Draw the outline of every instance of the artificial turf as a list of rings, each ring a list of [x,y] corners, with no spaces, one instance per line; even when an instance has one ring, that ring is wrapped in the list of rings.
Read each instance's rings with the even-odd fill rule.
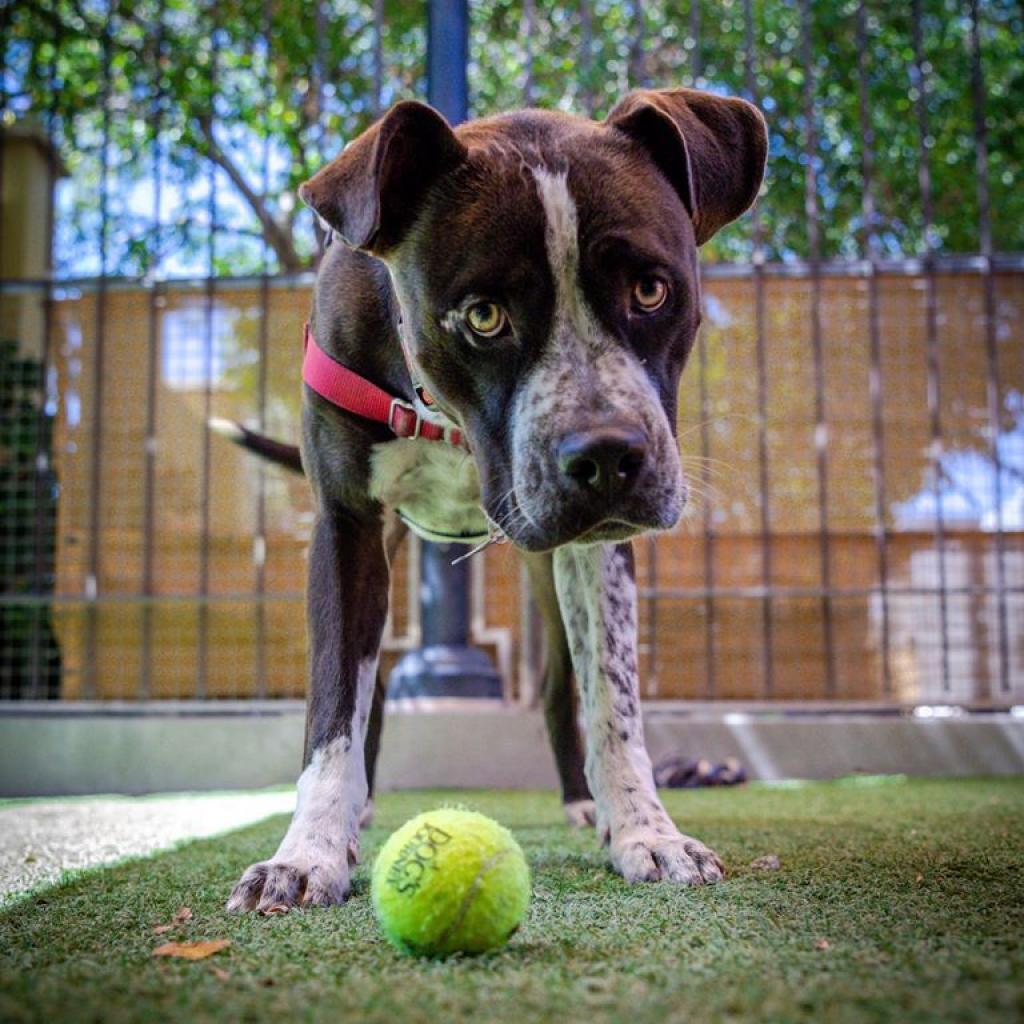
[[[660,884],[629,886],[612,874],[591,833],[568,830],[551,793],[412,792],[382,797],[347,906],[271,917],[230,917],[221,908],[231,884],[246,864],[271,854],[286,822],[281,818],[153,857],[83,874],[13,905],[0,918],[0,1021],[259,1021],[488,1022],[837,1021],[1018,1021],[1024,1019],[1024,780],[914,781],[895,779],[665,793],[666,805],[683,828],[716,848],[730,868],[725,883],[693,890]],[[386,834],[413,813],[448,801],[480,809],[511,826],[524,848],[533,872],[533,899],[526,923],[508,946],[492,955],[440,961],[410,959],[388,947],[374,923],[368,896],[368,866]],[[164,940],[224,939],[232,945],[207,961],[155,960],[150,951]],[[162,936],[152,931],[185,904],[193,917]],[[760,871],[751,862],[770,853],[779,857],[780,870]]]

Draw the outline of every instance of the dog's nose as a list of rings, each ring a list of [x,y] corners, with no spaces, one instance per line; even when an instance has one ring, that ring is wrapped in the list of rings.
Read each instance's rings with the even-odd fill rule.
[[[647,439],[643,431],[633,427],[603,427],[567,434],[558,445],[557,456],[559,467],[563,475],[585,489],[608,499],[617,497],[630,489],[636,481],[646,457]]]

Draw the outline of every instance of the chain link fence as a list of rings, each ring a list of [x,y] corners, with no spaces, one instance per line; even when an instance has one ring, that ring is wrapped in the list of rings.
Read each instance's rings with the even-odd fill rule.
[[[763,106],[772,132],[768,185],[753,215],[722,233],[705,254],[705,322],[683,382],[679,435],[697,500],[676,533],[638,541],[643,687],[648,699],[820,702],[894,707],[935,703],[1002,708],[1024,699],[1024,174],[1019,4],[920,0],[896,6],[859,0],[556,4],[527,1],[472,4],[471,93],[479,114],[533,102],[600,116],[629,86],[684,84],[747,96]],[[395,99],[423,94],[425,12],[419,4],[244,1],[235,6],[168,0],[132,4],[44,0],[32,7],[5,2],[2,11],[0,281],[0,699],[294,698],[304,693],[303,577],[310,504],[304,481],[263,466],[209,433],[210,415],[234,417],[287,441],[298,437],[301,325],[310,304],[314,229],[293,198],[295,186]],[[493,652],[513,699],[534,700],[542,652],[515,554],[499,547],[473,560],[473,636]],[[406,550],[396,567],[385,663],[418,642],[416,559]]]

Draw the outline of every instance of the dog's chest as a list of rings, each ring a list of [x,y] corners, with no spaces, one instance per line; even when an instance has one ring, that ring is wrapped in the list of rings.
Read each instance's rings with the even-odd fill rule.
[[[478,473],[473,459],[465,450],[443,443],[415,439],[397,439],[374,446],[371,456],[370,495],[386,506],[394,508],[414,533],[427,540],[446,542],[457,541],[477,544],[489,535],[488,523],[480,505],[480,489]]]

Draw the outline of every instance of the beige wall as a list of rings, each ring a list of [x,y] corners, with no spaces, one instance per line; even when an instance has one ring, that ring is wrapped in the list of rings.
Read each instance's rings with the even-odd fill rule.
[[[991,594],[955,594],[947,598],[949,690],[944,685],[935,539],[932,530],[902,526],[892,509],[927,488],[930,478],[924,281],[894,275],[880,280],[885,486],[889,503],[889,584],[923,591],[888,598],[892,692],[882,686],[882,613],[876,535],[866,282],[859,278],[825,278],[822,293],[830,564],[833,588],[846,589],[826,606],[815,591],[822,581],[809,281],[770,278],[765,283],[766,437],[772,587],[782,588],[771,601],[772,690],[767,692],[762,598],[732,590],[761,587],[766,546],[760,535],[755,289],[750,279],[709,280],[705,324],[709,457],[706,473],[701,456],[700,363],[696,352],[684,376],[679,431],[700,500],[676,534],[637,544],[639,582],[648,592],[640,608],[644,693],[661,698],[921,700],[1024,701],[1024,598],[1007,597],[1012,694],[999,692],[997,601]],[[142,630],[152,629],[151,686],[157,696],[191,696],[197,681],[205,391],[206,298],[201,291],[172,290],[154,302],[146,290],[109,290],[99,319],[94,293],[57,303],[52,352],[63,398],[57,444],[61,483],[58,623],[65,652],[67,696],[81,694],[89,660],[83,645],[96,638],[95,690],[102,696],[133,696],[139,688]],[[304,683],[304,553],[310,513],[305,482],[272,468],[264,472],[267,534],[264,602],[255,593],[254,543],[260,471],[254,460],[217,437],[209,446],[209,531],[208,694],[241,697],[255,692],[258,664],[265,664],[268,695],[301,695]],[[942,424],[948,450],[985,454],[987,417],[983,290],[976,274],[938,277]],[[257,415],[260,291],[220,288],[215,295],[212,413],[253,421]],[[286,441],[297,436],[301,326],[310,302],[307,289],[274,286],[267,305],[268,430]],[[485,554],[479,599],[490,643],[507,641],[510,664],[518,665],[520,572],[513,551],[498,547]],[[1001,396],[1024,393],[1023,275],[1000,275],[996,279]],[[995,584],[995,538],[976,523],[959,523],[947,541],[946,574],[951,586]],[[99,602],[93,614],[80,599],[88,588],[98,322],[101,326],[104,371],[99,470]],[[151,532],[146,531],[146,415],[151,393],[156,405]],[[1004,569],[1009,585],[1024,588],[1024,535],[1005,536]],[[407,561],[396,572],[394,633],[400,642],[409,620]],[[153,599],[141,601],[143,551],[151,543],[155,569]],[[149,381],[149,318],[156,317],[160,341],[155,382]],[[830,692],[825,661],[825,614],[832,618],[835,676]]]

